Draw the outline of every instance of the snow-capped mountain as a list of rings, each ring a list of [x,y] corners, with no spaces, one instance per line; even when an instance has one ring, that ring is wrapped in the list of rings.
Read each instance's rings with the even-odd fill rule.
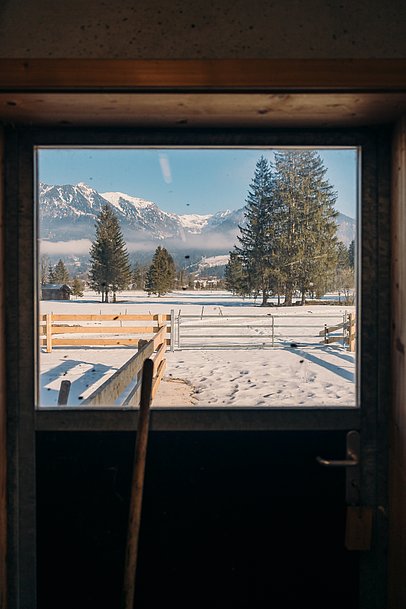
[[[193,234],[197,234],[201,233],[203,229],[205,229],[209,221],[212,216],[211,214],[206,215],[192,214],[187,214],[178,216],[181,223],[182,227],[188,231]]]
[[[121,193],[99,193],[95,190],[82,183],[75,185],[51,186],[40,183],[39,200],[41,238],[53,241],[72,239],[93,239],[95,221],[102,206],[108,204],[112,206],[118,217],[126,239],[148,239],[161,240],[166,238],[181,237],[182,231],[182,226],[177,215],[164,212],[153,202]]]
[[[40,183],[39,195],[40,237],[44,240],[53,242],[83,239],[91,241],[94,237],[96,219],[103,205],[111,205],[118,217],[125,238],[130,249],[154,250],[158,242],[165,241],[172,251],[186,249],[193,250],[211,250],[217,254],[226,254],[235,244],[239,227],[245,224],[244,209],[220,211],[214,214],[193,214],[179,215],[161,210],[154,202],[119,192],[108,192],[100,193],[82,182],[76,185],[48,185]],[[339,239],[348,245],[355,236],[355,220],[340,213],[337,218]]]
[[[147,236],[147,238],[162,239],[181,236],[181,224],[177,215],[168,213],[161,210],[155,203],[143,199],[118,192],[107,192],[100,195],[114,207],[122,224],[124,235],[130,231],[140,232]]]
[[[41,231],[41,237],[55,241],[66,239],[68,234],[70,239],[83,238],[84,233],[87,233],[94,224],[95,219],[101,208],[106,202],[97,191],[82,183],[74,185],[55,186],[40,184],[39,195],[39,216]]]

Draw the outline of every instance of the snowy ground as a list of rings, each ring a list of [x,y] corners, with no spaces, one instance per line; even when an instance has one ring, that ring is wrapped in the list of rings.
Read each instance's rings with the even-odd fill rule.
[[[301,405],[312,406],[355,406],[355,355],[337,344],[327,346],[320,343],[319,331],[325,326],[340,323],[345,312],[354,312],[354,308],[326,305],[284,308],[275,306],[267,308],[256,306],[253,300],[244,300],[225,292],[176,292],[160,298],[148,297],[143,292],[129,292],[121,294],[118,303],[102,305],[93,293],[87,293],[83,298],[67,302],[41,301],[41,313],[151,313],[175,311],[176,316],[181,315],[181,344],[192,346],[167,353],[168,366],[154,405],[273,406]],[[135,352],[130,348],[58,347],[49,354],[43,352],[40,357],[41,387],[40,403],[44,406],[55,406],[61,380],[72,380],[69,405],[78,405]],[[192,339],[193,334],[216,337]],[[245,315],[260,315],[259,319],[244,317]],[[272,347],[272,316],[274,316],[273,343]],[[183,317],[194,314],[195,318]]]

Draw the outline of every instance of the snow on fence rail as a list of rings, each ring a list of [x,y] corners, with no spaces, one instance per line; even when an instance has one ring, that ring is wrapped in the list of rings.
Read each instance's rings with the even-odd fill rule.
[[[183,314],[179,312],[176,323],[176,345],[178,349],[187,348],[204,348],[208,347],[225,348],[241,348],[254,347],[258,348],[279,347],[292,342],[299,342],[306,345],[327,344],[338,342],[344,346],[348,346],[350,351],[355,350],[355,316],[347,313],[334,315],[311,316],[300,314],[291,315],[257,314],[237,314],[203,315],[203,310],[200,315]],[[326,323],[320,332],[320,328],[327,318],[335,319],[336,325],[328,327]],[[325,337],[321,342],[319,336]],[[337,330],[341,331],[338,335]]]
[[[154,361],[154,374],[152,392],[152,399],[154,398],[166,367],[165,354],[168,344],[173,351],[173,324],[174,316],[173,312],[169,314],[149,314],[141,315],[115,314],[99,314],[84,315],[47,313],[40,318],[40,344],[45,347],[47,353],[51,353],[53,347],[66,346],[134,346],[138,351],[87,398],[81,402],[81,406],[100,406],[104,405],[135,406],[139,404],[141,387],[141,375],[144,362],[148,357]],[[147,327],[146,322],[151,322]],[[144,326],[138,323],[144,322]]]
[[[87,315],[67,314],[56,314],[50,313],[40,316],[40,331],[39,338],[41,346],[45,346],[46,352],[51,353],[54,346],[134,346],[138,348],[141,339],[140,335],[153,335],[164,326],[170,337],[165,337],[168,345],[173,349],[173,324],[174,316],[173,312],[169,314],[146,314],[142,315],[116,314],[91,314]],[[138,322],[149,322],[154,325],[136,325]]]
[[[153,360],[153,377],[151,398],[154,399],[160,383],[166,368],[166,363],[165,354],[167,346],[166,331],[166,326],[163,325],[156,333],[153,338],[140,344],[140,350],[131,358],[99,387],[85,400],[81,402],[81,406],[103,406],[107,405],[126,406],[138,406],[140,401],[141,391],[141,384],[142,370],[145,360],[149,358]]]
[[[319,336],[324,336],[323,344],[330,344],[336,342],[342,342],[342,344],[348,346],[348,350],[351,352],[355,352],[356,330],[356,326],[355,315],[351,314],[343,316],[343,323],[328,327],[325,323],[324,329],[319,332]],[[337,335],[337,331],[342,330],[342,335]]]

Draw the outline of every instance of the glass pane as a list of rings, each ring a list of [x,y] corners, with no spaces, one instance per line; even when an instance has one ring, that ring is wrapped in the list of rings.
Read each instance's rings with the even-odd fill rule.
[[[356,257],[358,178],[358,149],[197,149],[41,148],[37,150],[39,206],[40,406],[56,406],[58,401],[72,407],[137,405],[141,364],[149,355],[155,359],[154,406],[356,406]]]

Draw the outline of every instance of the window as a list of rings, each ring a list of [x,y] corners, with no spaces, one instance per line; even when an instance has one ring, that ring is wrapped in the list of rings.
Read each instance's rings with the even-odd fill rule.
[[[152,357],[157,360],[154,405],[264,407],[293,406],[352,406],[356,404],[356,282],[359,153],[356,147],[164,147],[36,147],[39,217],[40,406],[51,407],[61,403],[78,408],[136,404],[140,368],[148,344],[160,332]]]

